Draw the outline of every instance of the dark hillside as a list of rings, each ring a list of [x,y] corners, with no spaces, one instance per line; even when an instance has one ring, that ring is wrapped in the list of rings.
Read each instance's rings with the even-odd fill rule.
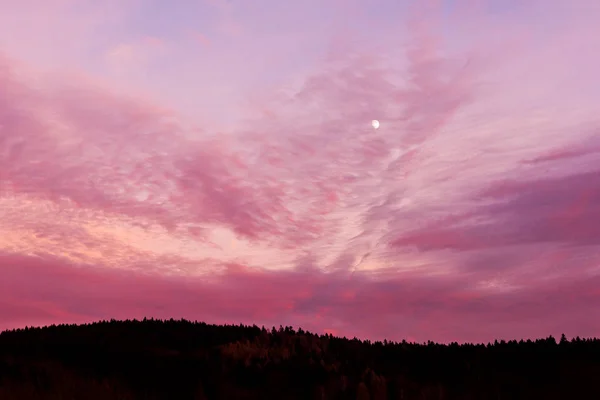
[[[2,332],[0,336],[0,399],[332,399],[495,399],[600,399],[600,339],[562,339],[558,342],[552,337],[534,341],[504,341],[486,345],[459,344],[443,345],[361,341],[296,331],[289,327],[269,330],[255,326],[219,326],[183,321],[144,320],[102,322],[84,325],[64,325]]]

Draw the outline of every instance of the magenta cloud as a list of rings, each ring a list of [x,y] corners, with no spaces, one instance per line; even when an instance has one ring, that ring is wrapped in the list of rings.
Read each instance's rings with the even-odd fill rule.
[[[384,280],[375,281],[359,274],[351,277],[314,271],[273,272],[269,273],[250,270],[242,266],[231,266],[217,282],[206,283],[198,279],[168,278],[146,274],[108,270],[100,266],[74,265],[57,257],[2,255],[3,275],[1,309],[4,327],[34,324],[59,323],[63,321],[82,323],[100,319],[121,318],[184,318],[192,320],[208,320],[215,323],[262,323],[266,325],[287,324],[306,327],[319,332],[326,330],[342,335],[381,339],[385,338],[446,341],[455,340],[485,341],[492,340],[491,327],[498,338],[540,337],[546,334],[593,335],[599,327],[594,316],[599,297],[597,277],[591,279],[583,277],[536,285],[534,289],[512,293],[481,294],[469,289],[463,275],[443,280],[408,274],[390,275]],[[515,327],[522,333],[516,335]]]
[[[594,86],[600,59],[593,50],[599,43],[593,8],[566,12],[563,3],[526,2],[503,9],[493,0],[482,7],[442,3],[418,10],[386,2],[386,10],[361,3],[343,10],[339,2],[327,2],[320,14],[306,5],[279,6],[264,14],[251,7],[219,2],[182,5],[191,14],[213,15],[200,30],[179,13],[180,27],[153,11],[143,2],[110,3],[103,9],[86,2],[59,2],[39,30],[55,28],[66,38],[52,62],[44,51],[0,43],[0,329],[111,318],[180,317],[216,323],[282,324],[370,339],[483,341],[556,335],[598,335],[600,256],[600,123],[595,109],[600,93]],[[44,36],[11,24],[16,39],[42,47]],[[106,37],[70,21],[80,13]],[[291,21],[297,14],[315,22],[311,33]],[[371,32],[354,33],[350,26],[364,15]],[[291,43],[298,43],[293,64],[278,55],[290,53]],[[325,15],[343,15],[327,25]],[[539,15],[538,26],[527,23],[532,15]],[[370,126],[372,118],[382,122],[377,131]]]

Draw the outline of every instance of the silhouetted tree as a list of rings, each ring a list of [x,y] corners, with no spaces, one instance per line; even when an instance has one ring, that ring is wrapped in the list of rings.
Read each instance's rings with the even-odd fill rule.
[[[439,344],[429,341],[424,344],[339,338],[329,334],[318,335],[288,326],[269,329],[241,324],[217,326],[204,323],[170,319],[165,321],[144,318],[143,320],[107,321],[77,326],[62,324],[41,328],[29,327],[0,333],[0,399],[194,399],[406,399],[559,399],[600,398],[600,387],[595,383],[600,371],[600,340],[560,337],[559,346],[554,338],[500,341],[486,344]]]

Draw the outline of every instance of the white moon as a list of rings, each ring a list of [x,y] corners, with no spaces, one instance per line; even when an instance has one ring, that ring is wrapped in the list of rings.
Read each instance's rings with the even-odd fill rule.
[[[374,129],[378,129],[380,125],[380,122],[377,120],[373,120],[372,119],[371,124]]]

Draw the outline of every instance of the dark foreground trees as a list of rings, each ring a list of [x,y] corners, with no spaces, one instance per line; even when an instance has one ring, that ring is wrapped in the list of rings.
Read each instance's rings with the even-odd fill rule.
[[[0,399],[175,399],[423,399],[600,399],[600,339],[569,339],[563,337],[558,342],[552,337],[534,341],[503,341],[488,345],[456,344],[446,345],[359,341],[295,331],[290,327],[268,330],[254,326],[217,326],[185,321],[111,321],[78,326],[64,325],[3,332],[0,336]]]

